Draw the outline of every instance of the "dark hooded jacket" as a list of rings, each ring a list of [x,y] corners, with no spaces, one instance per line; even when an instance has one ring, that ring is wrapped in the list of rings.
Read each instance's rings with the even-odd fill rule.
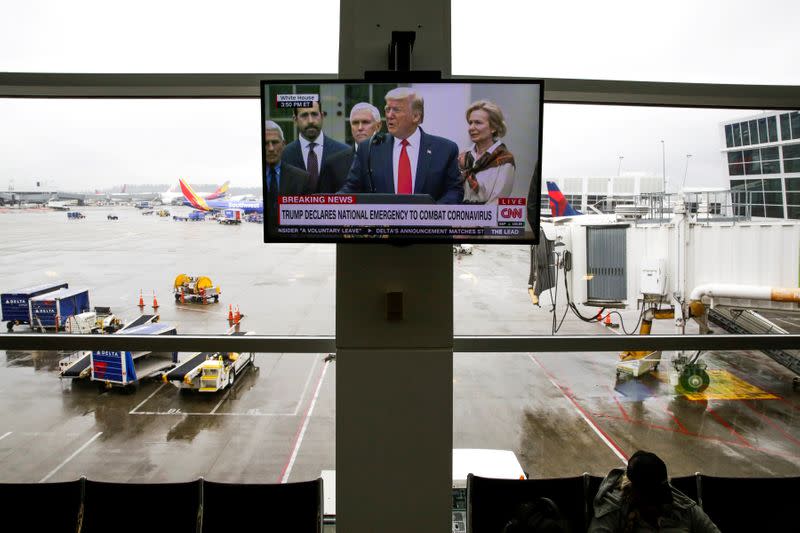
[[[631,528],[627,529],[627,522],[629,507],[629,502],[623,495],[622,483],[624,478],[624,470],[616,467],[604,479],[594,500],[594,516],[589,528],[589,533],[615,533],[619,532],[644,533],[656,532],[665,533],[721,533],[702,509],[691,499],[671,486],[673,500],[672,504],[666,504],[663,509],[659,521],[659,527],[655,528],[640,520]]]

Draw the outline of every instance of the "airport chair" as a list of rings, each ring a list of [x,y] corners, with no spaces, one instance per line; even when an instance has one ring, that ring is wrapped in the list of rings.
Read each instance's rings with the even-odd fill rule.
[[[584,496],[586,507],[586,521],[585,526],[587,530],[594,515],[594,499],[604,478],[603,476],[596,476],[585,473],[584,476],[584,484],[585,496]]]
[[[671,478],[670,482],[672,486],[699,504],[700,504],[700,495],[698,485],[700,478],[699,474],[694,475]]]
[[[309,533],[321,533],[323,514],[323,486],[322,477],[312,481],[280,484],[238,484],[203,481],[203,494],[202,533],[212,533],[234,531],[243,531]]]
[[[173,533],[197,533],[200,504],[200,480],[181,483],[113,483],[87,480],[85,484],[83,522],[79,533],[89,533],[114,531],[114,533],[152,531],[169,531]]]
[[[701,475],[701,489],[702,507],[722,532],[753,531],[773,532],[783,531],[798,531],[796,506],[797,495],[800,490],[800,477],[742,478],[718,477]]]
[[[521,504],[533,502],[542,497],[551,499],[558,507],[569,532],[585,532],[587,523],[585,499],[584,476],[552,479],[529,479],[521,480],[488,478],[469,474],[467,480],[467,530],[473,533],[496,533],[501,531],[518,510]]]
[[[42,531],[58,533],[63,532],[75,533],[77,527],[81,504],[81,489],[82,479],[76,481],[49,483],[0,483],[0,513],[4,517],[3,521],[7,524],[17,522],[19,531]]]

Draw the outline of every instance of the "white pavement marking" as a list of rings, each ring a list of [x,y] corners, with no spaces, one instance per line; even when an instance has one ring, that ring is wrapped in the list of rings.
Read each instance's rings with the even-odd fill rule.
[[[304,400],[309,384],[313,375],[314,370],[316,369],[316,364],[319,357],[315,356],[314,359],[311,370],[309,372],[303,391],[299,400],[293,412],[293,415],[296,415],[299,408],[302,404]]]
[[[87,442],[66,459],[54,469],[38,482],[40,483],[44,483],[51,477],[60,469],[81,452],[93,442],[102,435],[103,432],[98,432]]]
[[[306,430],[310,421],[310,418],[319,395],[324,378],[330,363],[330,362],[325,364],[314,393],[313,398],[307,411],[305,414],[302,428],[298,436],[293,450],[288,463],[281,478],[281,483],[285,483],[288,481],[292,468],[297,456]]]
[[[172,416],[250,416],[254,417],[273,416],[285,416],[289,417],[297,415],[291,413],[262,413],[257,409],[246,412],[239,413],[233,412],[218,413],[200,412],[185,412],[178,409],[171,409],[168,411],[161,412],[155,411],[141,411],[128,413],[132,415],[149,415]]]
[[[559,391],[570,401],[574,409],[589,426],[623,463],[627,464],[628,460],[616,444],[586,415],[584,411],[577,403],[574,398],[570,395],[554,380],[550,374],[536,358],[528,353],[529,358],[539,366],[544,372],[548,380]]]
[[[162,383],[157,389],[141,402],[128,413],[131,414],[139,414],[135,412],[138,409],[148,401],[163,388],[166,384],[167,383]]]
[[[10,431],[8,432],[7,432],[1,436],[0,435],[0,440],[2,440],[6,437],[12,434],[12,432]]]

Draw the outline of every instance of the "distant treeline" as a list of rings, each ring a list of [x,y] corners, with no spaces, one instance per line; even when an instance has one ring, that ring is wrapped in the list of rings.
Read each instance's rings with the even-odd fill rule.
[[[125,191],[129,193],[158,192],[164,192],[173,186],[169,184],[145,184],[143,185],[126,185]],[[262,191],[261,187],[230,187],[229,194],[234,195],[240,195],[251,194],[260,195]],[[213,192],[220,186],[222,182],[215,184],[198,184],[190,183],[193,189],[197,191]],[[121,184],[110,188],[97,189],[103,193],[119,193],[122,188]]]

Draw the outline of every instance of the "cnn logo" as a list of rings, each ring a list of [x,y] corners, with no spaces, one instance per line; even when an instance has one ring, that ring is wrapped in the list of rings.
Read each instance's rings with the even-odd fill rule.
[[[523,208],[517,207],[505,207],[500,210],[500,220],[522,220],[524,216]]]

